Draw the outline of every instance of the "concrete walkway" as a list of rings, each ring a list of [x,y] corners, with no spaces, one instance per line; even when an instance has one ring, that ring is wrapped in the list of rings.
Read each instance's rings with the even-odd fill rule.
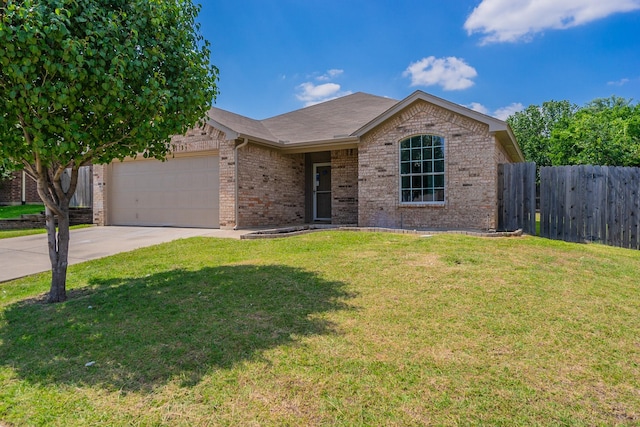
[[[241,235],[249,233],[249,230],[227,230],[188,228],[108,226],[71,230],[69,256],[69,265],[78,263],[140,248],[189,237],[201,236],[239,239]],[[41,234],[7,239],[0,239],[0,282],[11,280],[33,274],[50,270],[51,266],[48,254],[47,234]]]

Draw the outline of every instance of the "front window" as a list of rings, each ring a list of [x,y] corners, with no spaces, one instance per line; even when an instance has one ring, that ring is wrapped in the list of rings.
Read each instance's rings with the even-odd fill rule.
[[[444,202],[444,140],[441,136],[429,135],[419,135],[400,141],[400,199],[402,203],[425,203]]]

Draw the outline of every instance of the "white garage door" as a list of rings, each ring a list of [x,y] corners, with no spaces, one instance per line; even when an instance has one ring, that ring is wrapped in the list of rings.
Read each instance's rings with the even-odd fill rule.
[[[110,215],[109,222],[114,225],[166,226],[185,227],[202,227],[219,228],[219,156],[199,156],[175,158],[162,162],[158,160],[139,160],[113,163],[109,205]]]

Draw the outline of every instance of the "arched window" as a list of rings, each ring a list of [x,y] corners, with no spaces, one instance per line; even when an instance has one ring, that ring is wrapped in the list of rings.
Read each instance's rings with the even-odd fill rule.
[[[444,203],[445,177],[444,146],[444,137],[433,135],[418,135],[400,141],[400,202],[405,204],[412,203]]]

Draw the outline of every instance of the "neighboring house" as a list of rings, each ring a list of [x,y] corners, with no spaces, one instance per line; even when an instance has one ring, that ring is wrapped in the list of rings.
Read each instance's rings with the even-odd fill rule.
[[[0,182],[0,205],[41,204],[43,203],[37,191],[37,182],[24,171],[13,172],[11,178]],[[92,207],[92,166],[84,166],[79,169],[78,181],[76,190],[70,202],[71,207]],[[68,188],[69,177],[70,169],[65,172],[62,178],[63,188]]]
[[[22,171],[17,172],[13,172],[10,178],[5,180],[0,180],[0,205],[40,204],[42,202],[37,192],[37,185],[35,181],[25,173]]]
[[[523,161],[523,155],[507,123],[417,90],[401,102],[360,92],[264,120],[256,120],[215,108],[211,109],[206,126],[174,139],[174,155],[166,162],[142,159],[114,162],[106,166],[94,166],[94,219],[97,224],[245,228],[313,223],[349,224],[367,227],[476,229],[489,230],[497,227],[498,198],[497,194],[498,164]]]

